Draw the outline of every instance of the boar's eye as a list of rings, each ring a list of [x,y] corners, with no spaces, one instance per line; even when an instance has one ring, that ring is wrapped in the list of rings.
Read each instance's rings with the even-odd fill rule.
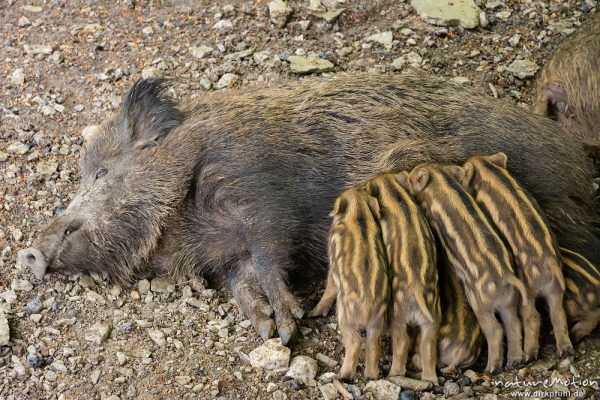
[[[96,171],[95,178],[97,180],[105,176],[107,173],[108,172],[106,168],[101,168]]]

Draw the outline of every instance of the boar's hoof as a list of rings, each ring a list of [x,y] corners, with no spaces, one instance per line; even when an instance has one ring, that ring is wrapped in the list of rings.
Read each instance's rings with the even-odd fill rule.
[[[18,255],[21,264],[29,268],[36,277],[36,278],[41,279],[44,277],[48,265],[42,252],[35,248],[32,247],[27,249],[21,250]]]
[[[565,357],[574,355],[575,353],[573,346],[570,344],[566,344],[568,345],[564,345],[559,348],[558,349],[558,356],[561,357]]]

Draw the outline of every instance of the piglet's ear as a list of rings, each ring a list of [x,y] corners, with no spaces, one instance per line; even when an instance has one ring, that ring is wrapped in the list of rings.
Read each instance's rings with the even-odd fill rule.
[[[502,152],[497,152],[499,153],[494,154],[489,157],[489,161],[498,166],[505,169],[507,168],[507,156],[506,154]]]
[[[443,168],[446,172],[457,180],[461,183],[464,182],[465,178],[465,171],[462,167],[454,165],[450,165],[448,166],[444,166]]]
[[[419,168],[413,176],[412,175],[411,184],[412,188],[415,194],[421,192],[427,185],[430,179],[430,175],[429,171],[425,168]]]
[[[408,172],[404,171],[403,171],[398,174],[395,177],[398,184],[406,190],[410,192],[411,190],[410,177]]]
[[[348,202],[346,198],[342,196],[340,196],[335,200],[333,211],[329,214],[332,218],[333,217],[342,213],[345,213],[348,206]]]
[[[164,93],[166,88],[166,80],[153,78],[137,81],[128,93],[123,104],[119,124],[119,133],[123,139],[131,141],[136,148],[147,148],[155,145],[165,136],[183,121],[183,113],[177,108],[174,100]]]

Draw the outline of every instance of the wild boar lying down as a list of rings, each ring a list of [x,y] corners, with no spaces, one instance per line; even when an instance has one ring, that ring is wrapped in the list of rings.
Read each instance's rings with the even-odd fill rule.
[[[177,104],[164,93],[164,82],[157,80],[138,81],[127,95],[120,112],[105,121],[95,136],[89,140],[82,158],[80,187],[71,204],[40,233],[32,248],[23,251],[20,259],[40,277],[49,272],[86,270],[105,271],[116,281],[126,285],[147,273],[198,273],[227,285],[240,306],[264,339],[277,332],[286,344],[294,335],[302,309],[289,287],[325,274],[328,214],[336,197],[346,188],[363,184],[377,173],[405,171],[422,162],[462,163],[469,155],[505,152],[511,160],[510,171],[534,196],[547,215],[561,245],[580,252],[596,265],[600,265],[600,240],[595,229],[597,215],[592,204],[591,176],[584,152],[555,123],[508,104],[488,99],[432,78],[399,76],[339,75],[332,78],[303,81],[288,87],[206,94],[195,104]]]

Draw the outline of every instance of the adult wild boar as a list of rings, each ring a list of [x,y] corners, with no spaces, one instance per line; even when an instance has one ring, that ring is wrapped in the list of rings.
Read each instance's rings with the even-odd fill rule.
[[[567,39],[556,51],[545,65],[537,82],[535,104],[536,113],[550,117],[558,121],[573,135],[584,142],[590,154],[596,157],[600,156],[600,12],[592,15],[582,28]]]
[[[424,161],[462,163],[469,155],[505,152],[511,160],[510,171],[538,199],[562,245],[580,252],[595,264],[600,264],[600,242],[593,227],[597,216],[593,208],[590,173],[584,153],[555,123],[508,104],[479,96],[437,79],[410,76],[340,75],[331,78],[306,80],[288,87],[206,94],[194,104],[177,106],[164,92],[164,83],[156,79],[137,82],[127,95],[119,112],[103,123],[82,154],[80,187],[71,204],[40,233],[32,248],[23,251],[20,259],[40,276],[47,272],[89,270],[106,272],[116,281],[128,285],[148,270],[158,274],[198,273],[226,284],[263,339],[277,331],[285,344],[296,332],[295,318],[302,316],[302,309],[289,288],[294,282],[309,281],[325,271],[327,235],[330,222],[328,215],[334,200],[344,189],[364,183],[378,173],[407,170]]]

